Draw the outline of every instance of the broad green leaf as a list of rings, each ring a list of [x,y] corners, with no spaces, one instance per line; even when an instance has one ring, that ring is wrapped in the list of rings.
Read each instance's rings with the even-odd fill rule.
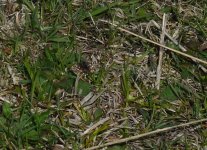
[[[9,103],[5,102],[4,102],[2,107],[3,111],[3,115],[7,118],[9,119],[11,117],[12,113],[11,105]]]
[[[171,13],[172,9],[172,7],[170,6],[166,6],[162,8],[161,7],[161,11],[164,13]]]
[[[81,96],[85,96],[90,92],[92,88],[91,84],[82,80],[80,80],[78,84],[78,94]]]
[[[123,94],[127,101],[134,99],[132,98],[134,97],[130,96],[131,87],[130,78],[130,70],[125,66],[122,72],[121,81],[121,86],[123,93]]]
[[[106,150],[128,150],[128,147],[127,149],[126,145],[115,145],[110,147]]]
[[[32,12],[30,16],[31,20],[31,25],[32,29],[36,29],[40,30],[41,24],[39,18],[38,7],[36,7]]]
[[[72,72],[68,72],[68,74],[63,76],[57,77],[56,76],[57,81],[53,83],[54,89],[59,89],[57,88],[64,89],[69,92],[70,91],[72,90],[72,86],[73,88],[75,83],[76,77],[76,75]]]
[[[177,99],[178,98],[174,92],[172,90],[170,86],[166,86],[162,91],[160,96],[162,100],[168,100],[172,101]],[[178,89],[179,91],[179,89],[175,87],[176,92]]]
[[[191,75],[187,69],[182,69],[181,74],[183,79],[186,79],[190,77]]]
[[[50,112],[49,111],[45,111],[47,112],[38,113],[34,115],[35,121],[38,125],[40,125],[45,122],[48,118]]]
[[[24,61],[24,65],[29,75],[31,80],[33,80],[35,76],[34,73],[34,72],[28,58],[27,57]]]
[[[38,141],[36,140],[39,140],[41,138],[36,130],[32,130],[28,132],[23,136],[27,139],[26,140]]]
[[[145,8],[142,7],[138,9],[137,14],[137,19],[140,20],[145,19],[149,20],[150,18],[150,16],[147,12]]]
[[[117,6],[122,7],[120,6],[127,7],[130,5],[133,5],[137,3],[139,1],[135,0],[133,0],[129,2],[119,2],[119,1],[111,3],[104,3],[106,4],[102,6],[98,5],[94,7],[91,11],[87,12],[83,11],[84,13],[83,12],[82,17],[81,19],[83,20],[89,18],[91,16],[95,16],[105,13],[112,8],[116,7]]]
[[[94,113],[94,119],[97,120],[101,118],[103,114],[103,110],[101,108],[97,108],[95,112]]]

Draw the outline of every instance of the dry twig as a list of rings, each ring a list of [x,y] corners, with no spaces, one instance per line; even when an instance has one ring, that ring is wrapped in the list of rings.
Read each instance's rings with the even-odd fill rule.
[[[159,46],[164,48],[165,49],[169,50],[176,53],[191,59],[194,61],[196,61],[204,64],[207,65],[207,61],[205,61],[196,57],[190,55],[174,49],[161,44],[146,38],[130,31],[120,27],[117,27],[117,25],[105,20],[101,20],[99,21],[104,22],[114,26],[118,28],[116,29],[118,29],[123,32],[125,32],[129,34],[139,38],[143,40]]]
[[[125,143],[131,141],[136,140],[140,138],[142,138],[148,136],[149,136],[163,132],[169,131],[177,128],[185,127],[191,125],[200,123],[205,122],[207,121],[207,118],[199,120],[188,122],[189,123],[184,123],[179,125],[171,126],[173,127],[168,127],[161,129],[157,129],[157,130],[142,134],[133,136],[126,138],[111,142],[109,142],[105,144],[100,145],[84,149],[87,150],[94,150],[109,146],[117,144]]]
[[[166,37],[167,37],[176,45],[183,51],[186,52],[187,50],[180,44],[179,43],[179,42],[175,40],[172,36],[167,33],[167,31],[165,31],[165,33]],[[149,22],[153,23],[151,24],[155,24],[153,25],[159,29],[161,29],[161,28],[158,23],[153,20]]]
[[[164,49],[163,47],[160,47],[159,55],[159,59],[157,68],[157,72],[156,83],[155,85],[158,91],[160,88],[160,81],[162,69],[160,68],[162,68],[162,64]],[[163,19],[162,28],[162,32],[160,38],[160,44],[164,45],[165,32],[166,28],[166,22],[167,22],[165,13],[164,12]]]

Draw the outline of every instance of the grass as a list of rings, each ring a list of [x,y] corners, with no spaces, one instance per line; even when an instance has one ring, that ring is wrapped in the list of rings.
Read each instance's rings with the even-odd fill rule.
[[[0,107],[0,149],[9,149],[95,149],[106,146],[108,150],[125,149],[205,149],[207,145],[207,132],[206,128],[207,108],[207,81],[206,70],[207,54],[206,49],[207,17],[205,0],[197,1],[169,2],[133,0],[129,1],[72,1],[54,0],[34,1],[28,0],[8,1],[0,1]],[[156,88],[156,74],[158,63],[160,46],[151,42],[160,43],[161,30],[156,25],[162,26],[164,12],[167,16],[165,31],[175,40],[171,40],[165,35],[164,46],[168,47],[174,51],[165,50],[161,67],[162,71],[159,89]],[[186,51],[182,51],[174,41],[183,46]],[[178,55],[174,50],[184,53],[188,55]],[[139,38],[145,37],[147,41]]]

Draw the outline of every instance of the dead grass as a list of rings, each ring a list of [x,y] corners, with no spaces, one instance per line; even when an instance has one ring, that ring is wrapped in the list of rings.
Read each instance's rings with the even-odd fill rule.
[[[70,2],[56,1],[34,1],[24,0],[20,1],[6,0],[0,2],[0,104],[1,108],[0,121],[0,148],[6,149],[95,149],[107,147],[112,150],[117,149],[205,149],[207,144],[206,120],[207,102],[206,62],[207,58],[206,49],[206,6],[205,1],[186,1],[172,2],[148,1],[144,2],[134,1],[127,2],[123,1],[116,2],[112,1],[74,1]],[[157,71],[160,47],[164,47],[161,63],[158,76]],[[168,17],[164,22],[167,26],[161,31],[164,12]],[[160,34],[164,35],[160,43]]]

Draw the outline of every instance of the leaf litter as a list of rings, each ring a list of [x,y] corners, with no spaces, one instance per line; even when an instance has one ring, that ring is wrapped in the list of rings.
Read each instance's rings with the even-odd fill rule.
[[[2,113],[0,117],[2,132],[0,144],[1,148],[21,149],[28,148],[78,149],[108,147],[108,149],[134,149],[159,148],[168,149],[175,148],[182,149],[187,148],[206,148],[206,111],[207,107],[206,92],[206,58],[205,43],[206,39],[205,14],[205,1],[195,2],[186,2],[132,1],[128,2],[124,1],[117,2],[111,1],[104,2],[94,1],[75,1],[71,2],[57,1],[34,1],[24,0],[22,1],[1,1],[0,6],[0,32],[1,36],[0,49],[1,66],[0,74],[1,83],[0,97]],[[155,41],[159,44],[162,24],[162,17],[164,13],[169,16],[164,33],[166,37],[164,45],[176,50],[181,50],[192,57],[181,56],[171,51],[165,51],[163,58],[162,73],[160,77],[160,89],[156,90],[156,68],[158,64],[158,51],[160,47],[147,42]],[[150,41],[144,41],[129,34],[144,36]],[[153,134],[140,139],[135,137],[149,134]],[[169,132],[162,132],[159,130],[167,130],[172,127]],[[197,125],[193,125],[194,120],[198,120]],[[99,20],[104,20],[112,24],[105,23]],[[12,130],[6,130],[8,125]],[[22,130],[17,131],[14,126]]]

